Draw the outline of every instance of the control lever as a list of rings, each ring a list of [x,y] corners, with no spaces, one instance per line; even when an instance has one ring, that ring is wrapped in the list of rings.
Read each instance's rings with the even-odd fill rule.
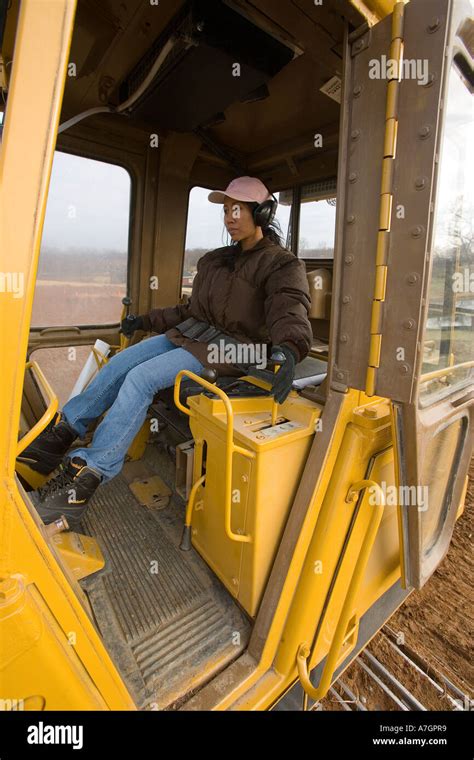
[[[278,350],[273,350],[270,357],[269,365],[274,367],[274,373],[276,373],[280,367],[286,360],[284,353]],[[278,403],[273,396],[271,416],[271,425],[275,426],[278,412]]]
[[[131,299],[127,296],[122,298],[123,307],[122,312],[121,321],[125,319],[131,321],[135,319],[135,315],[130,315],[129,310],[131,303]],[[120,333],[120,350],[122,350],[128,346],[131,338],[126,337],[121,331]]]

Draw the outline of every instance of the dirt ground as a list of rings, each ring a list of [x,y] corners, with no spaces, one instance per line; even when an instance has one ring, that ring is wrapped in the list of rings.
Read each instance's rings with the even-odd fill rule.
[[[31,322],[32,326],[56,326],[117,323],[120,319],[122,310],[121,298],[125,295],[125,286],[118,284],[91,282],[65,282],[50,280],[37,280]]]
[[[448,553],[434,574],[420,591],[414,591],[367,647],[370,652],[429,710],[452,710],[454,706],[448,697],[435,689],[432,684],[391,647],[389,634],[393,634],[424,663],[445,676],[472,700],[474,696],[473,636],[474,632],[473,566],[472,541],[474,530],[474,457],[471,462],[469,483],[464,512],[456,524]],[[396,710],[400,709],[377,685],[357,661],[346,670],[341,679],[365,705],[368,710]],[[322,701],[323,710],[338,710],[343,709],[333,694]],[[473,709],[472,703],[467,702],[462,709]],[[362,660],[370,667],[370,663],[362,656]],[[339,686],[337,692],[344,695]]]

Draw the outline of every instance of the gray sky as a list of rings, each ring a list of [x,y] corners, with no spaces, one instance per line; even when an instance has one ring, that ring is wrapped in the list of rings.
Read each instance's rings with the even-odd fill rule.
[[[56,151],[54,159],[43,234],[43,244],[65,250],[70,247],[107,248],[125,251],[127,246],[131,181],[128,172],[121,167]],[[204,248],[208,250],[227,244],[228,239],[224,229],[222,206],[207,201],[209,190],[196,187],[191,190],[186,242],[186,248]],[[303,204],[300,235],[302,247],[329,246],[333,245],[335,209],[324,202]],[[286,237],[291,207],[282,205],[278,207],[277,218]]]
[[[188,218],[186,245],[187,249],[195,247],[212,249],[226,244],[226,236],[223,232],[223,214],[221,205],[210,203],[207,199],[210,190],[196,187],[191,190]],[[333,245],[334,239],[335,208],[323,201],[303,204],[301,219],[300,236],[306,243],[306,248],[317,247],[320,243],[329,247]],[[279,205],[277,212],[277,218],[280,223],[284,236],[286,236],[290,214],[290,206]]]
[[[69,247],[106,248],[126,251],[128,246],[129,209],[131,180],[127,171],[121,167],[55,151],[42,240],[43,244],[65,249]]]

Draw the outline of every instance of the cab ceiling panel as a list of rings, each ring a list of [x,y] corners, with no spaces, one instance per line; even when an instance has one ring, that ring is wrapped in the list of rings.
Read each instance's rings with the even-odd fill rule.
[[[121,32],[125,20],[104,5],[94,4],[87,0],[80,0],[77,6],[73,37],[71,45],[70,59],[76,66],[76,78],[87,77],[95,72],[106,55],[114,40]]]
[[[182,6],[182,0],[151,5],[149,0],[78,0],[69,61],[76,65],[76,75],[67,77],[61,122],[84,110],[111,102],[111,94],[136,64]]]
[[[253,164],[254,154],[278,146],[283,142],[296,138],[307,145],[307,150],[314,153],[314,134],[316,130],[322,132],[327,146],[328,129],[332,133],[339,120],[339,104],[321,92],[320,88],[335,76],[342,78],[342,60],[341,56],[347,6],[338,0],[332,0],[316,7],[311,0],[251,0],[226,0],[252,20],[255,25],[272,31],[287,40],[287,44],[303,52],[276,75],[268,86],[270,96],[264,100],[246,103],[236,102],[225,111],[226,120],[211,127],[210,132],[214,140],[246,155],[251,154],[249,161]],[[255,166],[255,171],[261,171],[260,166]]]
[[[141,120],[148,121],[157,127],[184,132],[188,132],[224,119],[223,111],[232,103],[267,97],[266,84],[294,58],[295,52],[273,36],[258,28],[243,16],[219,0],[190,0],[173,19],[121,85],[118,92],[118,102],[124,102],[134,93],[146,77],[164,45],[173,35],[178,39],[151,85],[133,107],[132,113]],[[240,64],[240,76],[234,76],[234,64]]]

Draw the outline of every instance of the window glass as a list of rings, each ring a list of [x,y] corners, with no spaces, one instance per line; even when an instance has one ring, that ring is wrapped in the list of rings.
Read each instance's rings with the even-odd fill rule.
[[[424,453],[421,482],[424,486],[422,504],[418,507],[420,515],[420,547],[423,560],[436,545],[443,529],[447,513],[451,505],[454,483],[458,467],[459,460],[466,434],[466,418],[458,418],[438,432],[429,442]]]
[[[334,255],[335,226],[336,212],[336,181],[328,181],[315,183],[302,187],[300,213],[298,248],[298,256],[307,259],[333,259]]]
[[[425,329],[422,374],[427,377],[421,386],[421,396],[436,395],[466,379],[473,370],[464,368],[439,377],[430,377],[434,372],[474,359],[474,234],[473,221],[474,215],[472,174],[474,163],[474,142],[472,138],[473,99],[454,65],[450,73],[445,125],[441,153],[432,249],[432,267],[427,321]]]
[[[121,300],[126,293],[129,237],[131,181],[128,172],[120,166],[55,151],[42,239],[32,318],[32,327],[104,324],[120,322]]]
[[[209,202],[208,196],[211,191],[206,188],[196,186],[190,191],[189,200],[182,284],[182,295],[190,295],[192,288],[192,283],[196,272],[198,260],[208,251],[227,245],[230,241],[224,226],[223,217],[223,206]]]
[[[91,346],[81,345],[73,347],[64,347],[42,348],[37,349],[30,354],[30,360],[37,362],[58,397],[60,410],[68,400],[76,382],[91,352]]]
[[[294,189],[287,190],[275,193],[278,203],[275,218],[279,225],[282,233],[282,245],[290,250],[292,244],[291,239],[292,229],[291,231]]]

